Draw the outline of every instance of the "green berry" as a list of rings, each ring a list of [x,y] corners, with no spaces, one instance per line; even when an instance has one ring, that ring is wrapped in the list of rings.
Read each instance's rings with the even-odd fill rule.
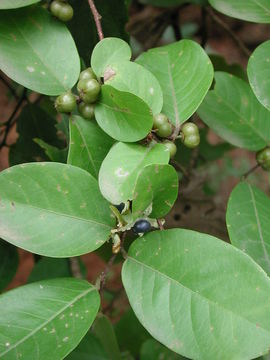
[[[185,146],[192,149],[198,146],[200,142],[200,138],[199,134],[197,134],[193,135],[185,136],[183,140],[182,141]]]
[[[85,80],[80,80],[77,85],[77,87],[80,97],[84,102],[88,104],[90,103],[94,103],[97,99],[101,89],[101,87],[98,81],[94,79],[83,79]]]
[[[153,124],[153,128],[157,129],[161,128],[159,127],[165,124],[168,123],[168,119],[166,115],[162,113],[159,114],[154,116]]]
[[[197,126],[197,125],[194,124],[194,123],[189,122],[185,123],[182,127],[181,130],[185,138],[186,137],[187,137],[191,135],[195,135],[199,134],[199,130]]]
[[[171,124],[167,122],[168,123],[162,124],[164,125],[159,126],[157,133],[158,136],[164,138],[169,137],[172,133],[172,128]]]
[[[90,119],[94,118],[94,105],[90,104],[87,104],[83,102],[81,102],[78,107],[78,110],[81,115],[86,119]]]
[[[55,0],[51,3],[50,8],[50,10],[52,14],[56,17],[58,17],[58,15],[62,6],[63,5],[61,1]]]
[[[270,147],[268,147],[260,151],[256,154],[256,158],[258,163],[264,170],[269,171],[270,169]]]
[[[166,147],[170,154],[170,158],[172,159],[175,155],[177,151],[177,147],[176,146],[173,142],[169,141],[166,141],[162,143],[166,146]]]
[[[55,101],[55,107],[58,112],[63,113],[69,113],[73,111],[75,109],[76,105],[76,99],[75,95],[70,92],[66,92],[57,97]]]
[[[57,17],[60,20],[64,22],[70,21],[72,19],[73,15],[73,9],[71,5],[66,3],[62,3],[61,9],[59,11]]]
[[[88,68],[84,70],[80,73],[79,80],[95,79],[96,79],[96,76],[91,67]]]

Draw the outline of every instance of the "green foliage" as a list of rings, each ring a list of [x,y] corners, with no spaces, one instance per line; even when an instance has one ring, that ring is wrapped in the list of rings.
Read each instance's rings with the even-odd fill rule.
[[[43,257],[36,263],[28,279],[28,283],[44,280],[71,276],[68,259],[59,259],[55,258]]]
[[[0,292],[5,289],[5,288],[10,282],[14,276],[17,270],[19,258],[18,257],[17,249],[15,247],[8,244],[2,240],[0,238]]]
[[[100,303],[99,295],[95,287],[84,281],[72,279],[59,279],[55,280],[47,280],[27,285],[9,292],[1,296],[0,301],[1,308],[7,310],[1,313],[0,322],[0,328],[5,330],[0,332],[0,356],[7,359],[12,359],[19,355],[22,358],[38,358],[42,360],[47,360],[49,356],[56,360],[59,360],[66,356],[80,341],[91,325],[97,313]]]
[[[7,0],[2,0],[0,4],[0,9],[9,9],[18,8],[26,6],[39,2],[41,0],[11,0],[13,1]]]
[[[1,70],[15,81],[30,89],[46,95],[57,95],[70,88],[74,85],[78,77],[80,69],[79,58],[74,41],[66,27],[58,21],[51,18],[50,14],[45,10],[39,7],[26,7],[26,8],[10,11],[0,11],[0,56]]]

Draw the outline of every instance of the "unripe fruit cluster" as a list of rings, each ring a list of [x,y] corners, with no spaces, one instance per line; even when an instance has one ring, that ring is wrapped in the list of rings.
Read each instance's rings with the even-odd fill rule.
[[[153,127],[156,131],[157,129],[156,133],[158,136],[162,138],[166,138],[170,136],[171,135],[173,130],[172,127],[171,122],[170,124],[169,120],[165,114],[161,113],[159,114],[154,116]]]
[[[257,162],[264,170],[269,171],[270,171],[270,147],[268,147],[260,151],[256,154],[256,158]]]
[[[92,119],[94,116],[94,105],[99,95],[101,88],[101,86],[97,80],[96,76],[91,68],[87,68],[87,69],[81,72],[77,86],[78,92],[79,92],[80,102],[78,106],[78,110],[81,115],[86,119]],[[57,111],[61,113],[70,113],[75,109],[77,104],[76,97],[71,91],[65,93],[58,96],[55,102],[55,106]]]
[[[66,2],[62,0],[53,0],[50,6],[50,10],[53,15],[60,20],[64,22],[66,22],[72,19],[73,15],[73,9],[71,5]]]
[[[188,122],[184,124],[181,129],[181,139],[184,145],[189,148],[194,148],[198,146],[200,142],[200,138],[199,131],[198,127],[194,123]]]

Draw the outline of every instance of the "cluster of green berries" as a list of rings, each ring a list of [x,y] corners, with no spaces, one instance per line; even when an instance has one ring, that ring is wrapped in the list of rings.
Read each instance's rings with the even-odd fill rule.
[[[69,4],[64,0],[53,0],[51,4],[50,5],[50,10],[53,15],[60,20],[64,22],[66,22],[72,19],[73,15],[73,9],[71,5]]]
[[[92,119],[94,116],[94,103],[96,102],[100,92],[101,86],[96,77],[96,76],[91,68],[87,68],[87,69],[81,72],[77,86],[79,96],[78,103],[78,110],[81,115],[86,119]],[[77,104],[77,99],[75,95],[70,91],[69,91],[58,96],[55,102],[55,107],[58,112],[63,113],[71,113],[76,108]]]
[[[198,146],[200,142],[200,138],[199,131],[198,127],[194,123],[188,122],[184,124],[181,129],[181,139],[184,145],[187,147],[192,149]]]
[[[159,114],[154,116],[153,127],[154,130],[157,135],[161,138],[167,138],[171,136],[173,131],[173,128],[168,118],[165,114],[161,113]],[[177,149],[176,145],[172,141],[166,140],[162,143],[166,146],[170,154],[171,159],[175,156]]]
[[[256,154],[256,158],[257,162],[264,170],[269,171],[270,171],[270,147],[268,147],[260,151]]]

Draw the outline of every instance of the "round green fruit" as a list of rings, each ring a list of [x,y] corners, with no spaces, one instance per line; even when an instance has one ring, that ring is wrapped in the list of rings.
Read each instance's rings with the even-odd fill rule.
[[[85,80],[80,80],[77,85],[77,87],[80,97],[85,103],[90,104],[96,102],[97,99],[101,89],[101,86],[97,80],[93,79],[83,79]]]
[[[183,144],[187,147],[192,149],[198,146],[200,142],[200,138],[199,134],[197,134],[193,135],[185,136],[183,140]]]
[[[168,123],[168,119],[166,115],[162,113],[159,114],[154,116],[153,124],[153,128],[158,129],[163,125]]]
[[[57,17],[60,20],[64,22],[70,21],[72,19],[73,15],[73,10],[72,6],[66,3],[62,3],[61,9],[59,11]]]
[[[60,11],[62,6],[62,2],[57,0],[56,0],[52,1],[52,2],[50,6],[50,10],[53,16],[54,14],[55,18],[56,16],[57,18]]]
[[[188,122],[186,123],[182,126],[181,131],[183,133],[184,137],[189,137],[187,136],[195,135],[199,134],[199,130],[197,126],[197,125],[194,124],[194,123]]]
[[[265,170],[269,171],[270,169],[270,147],[268,147],[260,151],[256,154],[256,159],[259,165]]]
[[[63,113],[70,113],[75,109],[76,105],[76,99],[75,95],[70,92],[66,92],[57,97],[55,101],[55,107],[58,112]]]
[[[159,127],[157,133],[158,136],[164,138],[169,137],[172,133],[172,127],[170,123],[168,122],[160,126]]]
[[[94,118],[94,105],[90,104],[87,104],[83,102],[81,102],[78,107],[78,110],[81,115],[86,119],[90,119],[89,120]]]
[[[175,143],[174,143],[170,141],[166,141],[162,143],[166,146],[166,147],[168,150],[170,154],[170,158],[172,159],[175,155],[177,151],[177,147],[176,147]]]
[[[91,67],[88,68],[84,70],[80,73],[79,80],[95,79],[96,79],[96,76]]]

